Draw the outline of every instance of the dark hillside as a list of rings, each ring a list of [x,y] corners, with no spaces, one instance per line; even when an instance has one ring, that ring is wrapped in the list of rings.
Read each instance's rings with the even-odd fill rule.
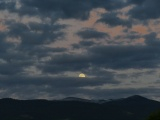
[[[85,100],[76,98],[74,100],[72,99],[66,99],[57,101],[37,100],[20,100],[8,99],[8,98],[0,100],[0,118],[3,120],[108,120],[138,120],[142,120],[146,118],[151,112],[159,108],[160,108],[160,102],[155,101],[139,96],[132,96],[127,98],[103,102],[103,103],[94,102],[89,100]]]

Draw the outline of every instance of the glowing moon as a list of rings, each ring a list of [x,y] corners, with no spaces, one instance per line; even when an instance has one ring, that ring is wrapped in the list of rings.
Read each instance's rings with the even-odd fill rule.
[[[79,77],[83,78],[86,77],[85,74],[81,73],[80,75],[79,73]]]

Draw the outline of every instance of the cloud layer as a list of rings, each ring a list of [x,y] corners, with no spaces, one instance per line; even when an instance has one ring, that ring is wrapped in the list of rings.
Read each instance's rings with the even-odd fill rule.
[[[0,72],[0,86],[1,98],[6,97],[11,97],[23,99],[41,98],[52,99],[60,98],[68,96],[74,96],[86,98],[109,98],[124,97],[135,94],[139,94],[156,99],[160,99],[158,95],[159,90],[157,81],[159,80],[160,43],[159,24],[160,20],[159,7],[159,1],[143,0],[123,0],[119,1],[115,0],[94,0],[90,1],[82,0],[71,0],[67,1],[63,0],[17,0],[9,1],[1,0],[0,3]],[[86,74],[87,77],[83,79],[78,78],[78,76],[81,72]]]

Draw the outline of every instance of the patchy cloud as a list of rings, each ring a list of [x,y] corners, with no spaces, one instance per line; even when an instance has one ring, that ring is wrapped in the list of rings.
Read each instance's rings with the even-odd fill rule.
[[[101,17],[97,22],[102,22],[112,27],[118,26],[122,26],[131,27],[132,25],[132,21],[130,20],[124,20],[118,17],[116,13],[111,13],[113,12],[109,13],[106,13],[102,15],[102,19]]]
[[[157,37],[157,33],[153,32],[154,33],[151,33],[147,35],[145,35],[145,40],[146,38],[145,43],[150,46],[159,47],[160,45],[160,39],[158,38]]]
[[[133,2],[133,0],[130,2],[137,5],[132,9],[129,11],[129,15],[134,18],[142,20],[155,19],[160,17],[160,15],[158,11],[160,10],[159,6],[160,2],[160,1],[156,0],[154,2],[151,0],[143,0],[140,2],[136,2],[138,1]]]
[[[6,97],[10,97],[23,99],[40,98],[53,99],[72,96],[91,98],[111,98],[122,97],[135,94],[139,94],[151,97],[157,99],[159,91],[158,86],[155,81],[159,80],[159,79],[160,54],[159,18],[159,1],[143,0],[94,0],[90,1],[82,0],[72,0],[68,1],[62,0],[56,1],[58,0],[15,0],[11,1],[1,0],[0,4],[0,74],[1,98]],[[84,73],[87,77],[83,79],[78,78],[79,73]],[[149,73],[142,71],[155,71]]]
[[[109,10],[116,9],[120,8],[124,6],[123,1],[116,1],[106,0],[108,1],[103,0],[100,2],[97,0],[90,1],[80,0],[77,1],[71,0],[68,2],[69,1],[59,0],[60,1],[52,0],[54,1],[47,0],[43,1],[45,0],[40,1],[36,0],[24,0],[20,2],[22,3],[22,5],[21,9],[23,9],[19,11],[24,11],[20,14],[28,14],[28,10],[30,9],[34,12],[31,13],[36,13],[37,15],[37,11],[40,15],[42,12],[42,15],[52,15],[54,18],[54,15],[65,19],[66,18],[74,18],[83,20],[88,19],[90,10],[94,9],[95,8],[99,8],[101,7]]]
[[[21,23],[16,23],[12,22],[7,25],[9,25],[8,29],[9,29],[8,35],[9,33],[9,37],[13,37],[20,38],[21,40],[21,44],[24,45],[30,44],[33,45],[48,44],[55,41],[58,37],[62,37],[63,35],[63,33],[62,32],[58,32],[58,31],[61,27],[61,29],[65,26],[57,25],[38,23],[29,23],[28,25]],[[29,37],[31,38],[28,38]]]
[[[83,39],[101,39],[104,38],[102,39],[107,38],[110,36],[106,33],[97,31],[93,29],[85,29],[83,30],[78,32],[77,35],[78,35]]]
[[[139,69],[144,68],[153,68],[158,67],[159,63],[158,60],[160,56],[159,51],[160,49],[158,48],[146,46],[98,46],[94,47],[89,50],[91,53],[92,59],[97,65],[101,65],[107,67],[105,68],[120,69],[135,68]]]

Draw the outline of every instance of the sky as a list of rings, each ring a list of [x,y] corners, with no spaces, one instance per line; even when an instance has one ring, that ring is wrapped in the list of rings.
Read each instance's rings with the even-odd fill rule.
[[[31,99],[61,99],[67,97],[77,97],[89,99],[115,99],[135,95],[141,95],[145,97],[157,100],[160,100],[160,24],[160,0],[0,0],[0,98]],[[84,73],[87,77],[83,78],[78,77],[80,73]]]

